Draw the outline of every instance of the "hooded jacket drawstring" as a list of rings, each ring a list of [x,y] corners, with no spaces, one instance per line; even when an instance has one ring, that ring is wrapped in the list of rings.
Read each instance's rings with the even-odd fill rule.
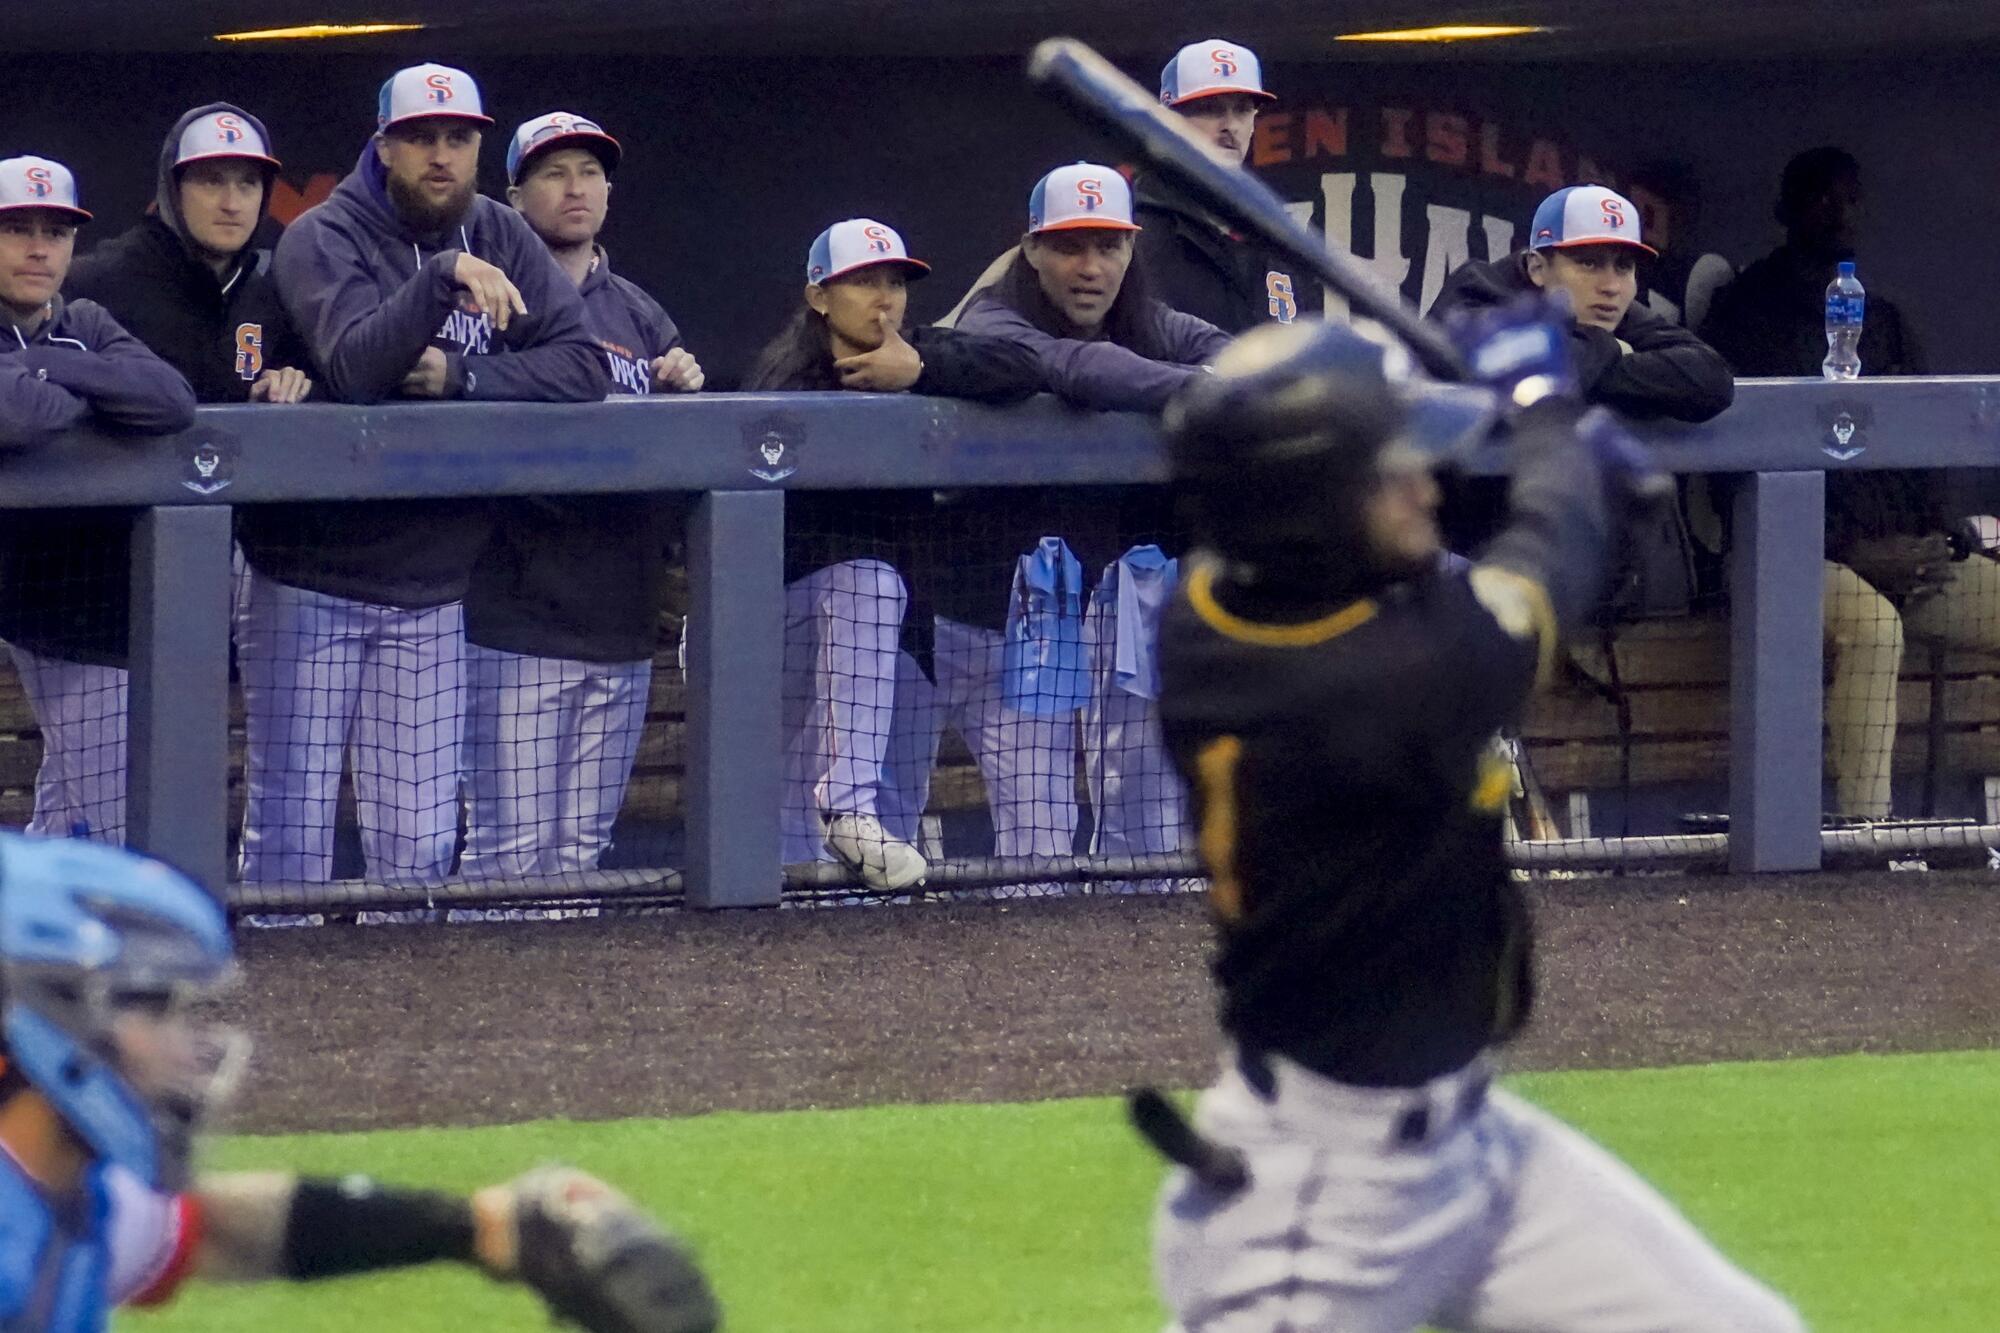
[[[470,243],[469,236],[463,223],[458,227],[461,238],[461,246],[463,253],[477,257]],[[412,242],[413,255],[416,263],[416,272],[421,272],[424,261],[419,247],[416,243]]]

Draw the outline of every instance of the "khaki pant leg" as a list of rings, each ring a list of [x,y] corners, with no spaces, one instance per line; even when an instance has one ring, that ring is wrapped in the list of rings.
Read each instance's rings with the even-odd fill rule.
[[[1827,734],[1826,759],[1833,776],[1837,813],[1864,818],[1886,818],[1891,812],[1891,768],[1897,720],[1897,684],[1904,644],[1903,619],[1891,603],[1850,568],[1828,560],[1824,580],[1824,636],[1833,671],[1825,696]]]
[[[1951,566],[1956,578],[1936,594],[1917,600],[1905,610],[1903,618],[1909,633],[1944,640],[1951,648],[2000,654],[2000,562],[1978,555]]]

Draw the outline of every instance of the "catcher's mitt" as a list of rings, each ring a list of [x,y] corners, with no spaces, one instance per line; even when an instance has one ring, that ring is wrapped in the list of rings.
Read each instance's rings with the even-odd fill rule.
[[[712,1333],[721,1326],[720,1310],[705,1278],[684,1245],[617,1191],[584,1172],[563,1168],[540,1168],[523,1175],[509,1186],[515,1205],[517,1279],[540,1294],[555,1316],[594,1333]]]

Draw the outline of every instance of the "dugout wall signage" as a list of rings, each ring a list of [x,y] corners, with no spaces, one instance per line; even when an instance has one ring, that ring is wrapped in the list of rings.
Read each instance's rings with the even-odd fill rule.
[[[1435,300],[1449,274],[1466,262],[1502,259],[1523,244],[1529,219],[1543,197],[1570,184],[1601,183],[1627,194],[1639,208],[1646,239],[1667,258],[1641,270],[1649,288],[1640,297],[1665,317],[1681,321],[1692,289],[1699,308],[1720,277],[1713,266],[1681,259],[1687,240],[1680,222],[1687,204],[1669,188],[1560,136],[1538,132],[1505,118],[1393,100],[1332,102],[1287,94],[1286,104],[1259,115],[1249,163],[1291,203],[1293,215],[1324,235],[1329,248],[1352,255],[1426,311]],[[1345,303],[1328,292],[1328,313],[1344,312]]]

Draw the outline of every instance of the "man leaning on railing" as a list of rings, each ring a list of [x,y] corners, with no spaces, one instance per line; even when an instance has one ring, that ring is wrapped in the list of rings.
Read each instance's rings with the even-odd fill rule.
[[[127,658],[126,558],[130,516],[101,510],[46,509],[12,514],[0,531],[0,626],[38,724],[43,745],[30,832],[120,843],[125,837]],[[61,290],[71,265],[77,226],[92,216],[79,207],[74,177],[65,166],[36,156],[0,161],[0,383],[0,445],[33,445],[88,420],[129,430],[169,433],[192,423],[196,402],[187,382],[91,300],[65,301]]]

